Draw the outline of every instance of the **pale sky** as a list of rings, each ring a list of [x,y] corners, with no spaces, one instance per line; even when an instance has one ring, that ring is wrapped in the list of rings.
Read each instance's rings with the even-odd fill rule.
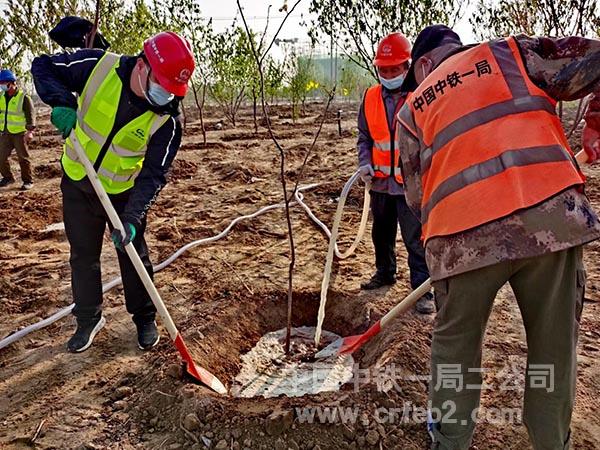
[[[268,8],[271,3],[271,9],[268,34],[272,37],[283,20],[285,13],[277,11],[284,5],[284,0],[241,0],[249,26],[255,31],[262,31],[265,27]],[[236,0],[198,0],[203,14],[206,18],[212,17],[214,26],[216,31],[222,31],[232,23],[233,18],[237,15],[241,26],[241,20],[239,16]],[[310,23],[311,16],[308,11],[311,0],[302,0],[287,20],[279,35],[281,39],[297,38],[301,41],[308,41],[307,27],[301,26],[302,22]],[[469,7],[462,19],[455,28],[462,38],[464,43],[472,43],[474,39],[468,19],[473,10],[477,0],[464,0],[469,2]],[[7,0],[0,0],[0,13],[6,8]],[[287,0],[288,7],[292,8],[296,0]],[[277,48],[273,48],[274,56],[277,57],[279,52]]]
[[[286,13],[277,11],[283,4],[283,0],[240,0],[250,27],[255,31],[264,30],[269,3],[272,5],[269,26],[270,34],[274,34]],[[236,0],[221,0],[219,1],[201,1],[200,6],[205,17],[212,17],[216,31],[221,31],[229,25],[238,12]],[[288,19],[280,33],[280,38],[292,38],[297,37],[301,40],[308,40],[307,29],[301,25],[302,20],[310,23],[311,17],[308,12],[310,0],[302,0]],[[469,7],[464,17],[457,25],[455,29],[461,36],[465,43],[472,43],[474,39],[468,19],[474,7],[475,0],[471,0]],[[287,0],[288,7],[292,7],[295,2],[294,0]]]

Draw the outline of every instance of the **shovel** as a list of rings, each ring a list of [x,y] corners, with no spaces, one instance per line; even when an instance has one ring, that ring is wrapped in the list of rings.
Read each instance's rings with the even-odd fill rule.
[[[172,319],[167,309],[132,243],[128,243],[124,248],[134,266],[161,318],[184,363],[185,372],[193,379],[204,384],[220,394],[226,394],[227,390],[221,382],[212,374],[205,369],[195,364],[183,339]],[[91,163],[80,144],[73,129],[70,138],[78,157],[78,161],[84,166],[87,175],[113,227],[125,235],[122,223],[100,181]]]
[[[431,280],[428,278],[427,280],[399,303],[364,333],[360,335],[356,335],[338,339],[320,351],[314,356],[318,359],[322,359],[345,354],[352,354],[389,324],[393,319],[406,311],[414,305],[420,297],[431,290]]]
[[[575,157],[577,161],[579,164],[583,164],[587,163],[588,159],[588,157],[584,150],[582,150],[576,154]]]

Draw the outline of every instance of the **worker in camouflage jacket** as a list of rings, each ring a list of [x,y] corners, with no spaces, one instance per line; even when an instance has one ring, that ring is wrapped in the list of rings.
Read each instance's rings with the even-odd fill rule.
[[[515,36],[463,47],[458,35],[442,24],[424,28],[417,38],[412,49],[412,63],[407,82],[412,82],[414,90],[398,114],[397,140],[407,201],[421,222],[427,262],[433,282],[437,311],[432,340],[429,429],[436,449],[468,449],[473,435],[483,381],[481,362],[483,337],[497,291],[509,282],[523,318],[528,344],[523,417],[534,449],[567,449],[571,441],[570,423],[575,395],[577,334],[583,305],[586,276],[582,259],[583,245],[600,237],[600,223],[584,192],[585,178],[576,161],[555,110],[557,101],[578,99],[593,94],[583,133],[583,146],[588,164],[600,158],[600,41],[577,37],[555,38]]]

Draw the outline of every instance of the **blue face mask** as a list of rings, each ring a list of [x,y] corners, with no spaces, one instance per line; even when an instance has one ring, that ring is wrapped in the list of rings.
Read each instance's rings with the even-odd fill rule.
[[[167,92],[163,87],[149,79],[149,72],[148,72],[147,83],[147,90],[148,91],[144,90],[144,95],[147,101],[151,104],[155,106],[163,106],[167,104],[175,98],[174,94]],[[141,78],[138,71],[138,77],[141,87],[142,85]]]
[[[170,102],[175,98],[174,94],[170,93],[163,88],[158,84],[149,79],[149,84],[147,96],[148,101],[155,104],[159,106],[164,106]]]
[[[405,78],[405,74],[402,74],[394,78],[388,79],[379,76],[379,79],[381,83],[386,89],[390,90],[394,90],[400,88]]]
[[[0,92],[6,92],[8,89],[8,85],[2,84],[0,84]]]

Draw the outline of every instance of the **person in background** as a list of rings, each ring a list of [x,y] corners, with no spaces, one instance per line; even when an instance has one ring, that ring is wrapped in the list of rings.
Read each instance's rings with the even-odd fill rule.
[[[30,190],[33,186],[33,180],[31,163],[29,153],[28,144],[32,138],[36,125],[36,116],[34,106],[30,97],[19,88],[15,74],[10,69],[1,69],[0,74],[0,173],[2,177],[0,181],[0,187],[4,187],[16,182],[10,167],[9,158],[14,148],[16,152],[20,168],[22,181],[21,190]]]
[[[361,284],[362,289],[371,290],[395,283],[397,270],[396,255],[396,237],[399,224],[403,241],[408,253],[408,264],[410,272],[410,283],[413,290],[430,277],[421,240],[421,227],[419,221],[407,206],[402,177],[398,163],[399,152],[393,139],[395,132],[395,114],[405,102],[408,93],[403,88],[404,79],[409,67],[411,45],[407,38],[400,33],[393,33],[380,40],[374,62],[380,82],[366,91],[358,116],[358,162],[362,180],[370,184],[371,206],[373,219],[372,239],[375,250],[375,272],[370,280]],[[427,293],[416,302],[416,309],[419,313],[428,314],[435,312],[432,293]]]

